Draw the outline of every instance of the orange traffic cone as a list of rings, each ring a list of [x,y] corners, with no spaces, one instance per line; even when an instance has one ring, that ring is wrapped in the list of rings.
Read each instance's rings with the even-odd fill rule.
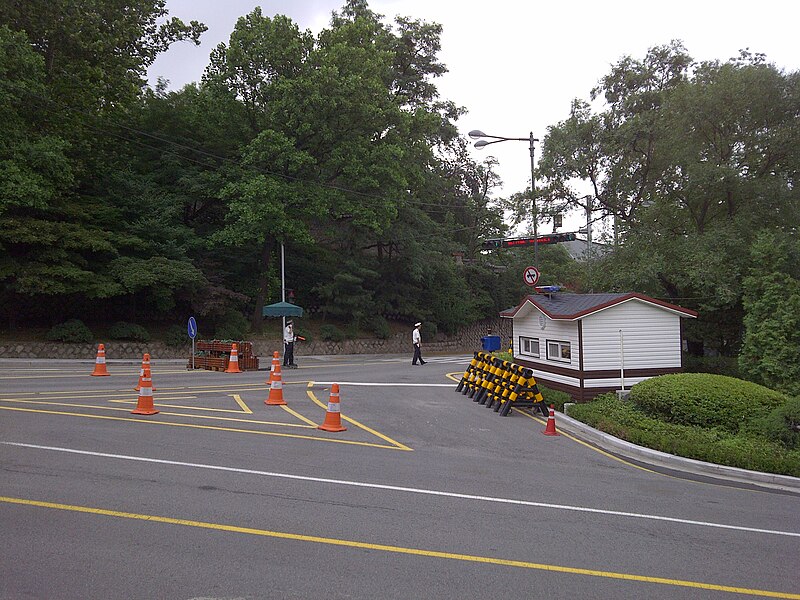
[[[558,436],[561,434],[556,431],[555,416],[554,406],[555,405],[551,404],[549,410],[549,414],[546,426],[546,428],[543,432],[544,435],[554,436]]]
[[[274,364],[274,371],[272,372],[271,379],[269,396],[265,403],[267,405],[287,405],[283,398],[282,383],[281,368],[280,363]]]
[[[280,363],[279,352],[275,351],[271,362],[270,375],[267,382],[270,386],[274,378],[275,369]]]
[[[141,378],[140,389],[137,406],[130,414],[149,415],[158,414],[159,411],[154,409],[150,370],[149,367],[145,369],[144,374]]]
[[[227,368],[224,373],[241,373],[238,362],[238,347],[236,343],[232,343],[231,348],[231,352]]]
[[[331,432],[337,432],[346,431],[346,428],[341,425],[340,407],[339,398],[339,386],[337,383],[333,383],[331,387],[329,402],[324,423],[318,427],[318,429]]]
[[[104,344],[99,344],[97,352],[95,366],[91,376],[108,376],[111,374],[107,372],[106,364],[105,351]]]
[[[141,369],[140,370],[139,381],[137,385],[134,389],[136,391],[140,391],[141,387],[141,381],[144,374],[146,368],[150,370],[150,357],[149,353],[144,353],[143,356]],[[153,392],[157,390],[153,384],[152,388]]]

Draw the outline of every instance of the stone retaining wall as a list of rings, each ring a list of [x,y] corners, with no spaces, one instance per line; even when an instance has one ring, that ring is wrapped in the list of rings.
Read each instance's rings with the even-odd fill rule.
[[[387,339],[356,339],[337,342],[326,341],[296,342],[295,347],[295,356],[354,354],[412,354],[410,329],[407,334],[398,334]],[[487,329],[491,327],[493,335],[500,335],[503,349],[507,348],[511,329],[510,320],[495,318],[472,324],[451,336],[439,334],[432,339],[426,338],[423,326],[423,356],[440,353],[470,353],[481,349],[481,337],[487,335]],[[97,344],[73,344],[50,342],[0,342],[0,358],[96,359]],[[191,343],[187,341],[186,347],[170,347],[161,342],[146,343],[119,341],[100,341],[105,345],[106,359],[129,359],[140,360],[144,353],[149,353],[153,359],[191,358]],[[271,340],[253,340],[253,353],[265,360],[275,351],[283,352],[281,339]]]

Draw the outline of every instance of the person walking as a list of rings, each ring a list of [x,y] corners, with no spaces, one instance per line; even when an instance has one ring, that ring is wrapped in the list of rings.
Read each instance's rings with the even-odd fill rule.
[[[426,364],[426,361],[423,360],[421,353],[421,336],[420,329],[422,324],[421,322],[417,322],[413,331],[412,336],[413,349],[413,354],[412,365],[416,366],[418,360],[420,365]]]
[[[285,367],[295,367],[293,355],[293,350],[295,339],[293,328],[293,321],[289,320],[286,324],[284,331],[283,337],[285,349],[284,348],[283,365]]]

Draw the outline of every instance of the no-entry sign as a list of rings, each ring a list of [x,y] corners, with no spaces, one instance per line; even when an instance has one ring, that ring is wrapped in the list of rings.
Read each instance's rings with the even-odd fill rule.
[[[536,268],[532,266],[528,266],[524,271],[523,275],[523,279],[526,285],[531,286],[535,286],[538,281],[540,276],[540,272]]]

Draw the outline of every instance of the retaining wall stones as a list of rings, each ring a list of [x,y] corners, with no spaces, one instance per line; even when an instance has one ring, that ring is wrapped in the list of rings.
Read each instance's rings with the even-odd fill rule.
[[[481,337],[486,335],[489,327],[494,335],[500,335],[503,349],[507,348],[511,332],[511,322],[506,319],[495,318],[482,321],[465,327],[454,335],[437,334],[431,339],[426,336],[424,326],[422,330],[423,342],[423,356],[440,353],[470,353],[481,349]],[[408,333],[398,334],[387,339],[354,339],[337,342],[327,341],[297,342],[295,346],[295,356],[348,354],[412,354],[411,333],[410,328]],[[0,358],[79,359],[96,359],[97,344],[73,344],[50,342],[0,342]],[[172,347],[160,342],[97,341],[104,344],[106,356],[108,360],[121,359],[141,360],[143,353],[149,353],[153,359],[168,359],[191,358],[191,344],[187,337],[186,347]],[[281,339],[269,340],[257,339],[252,341],[254,354],[263,360],[271,357],[274,351],[283,352]]]

